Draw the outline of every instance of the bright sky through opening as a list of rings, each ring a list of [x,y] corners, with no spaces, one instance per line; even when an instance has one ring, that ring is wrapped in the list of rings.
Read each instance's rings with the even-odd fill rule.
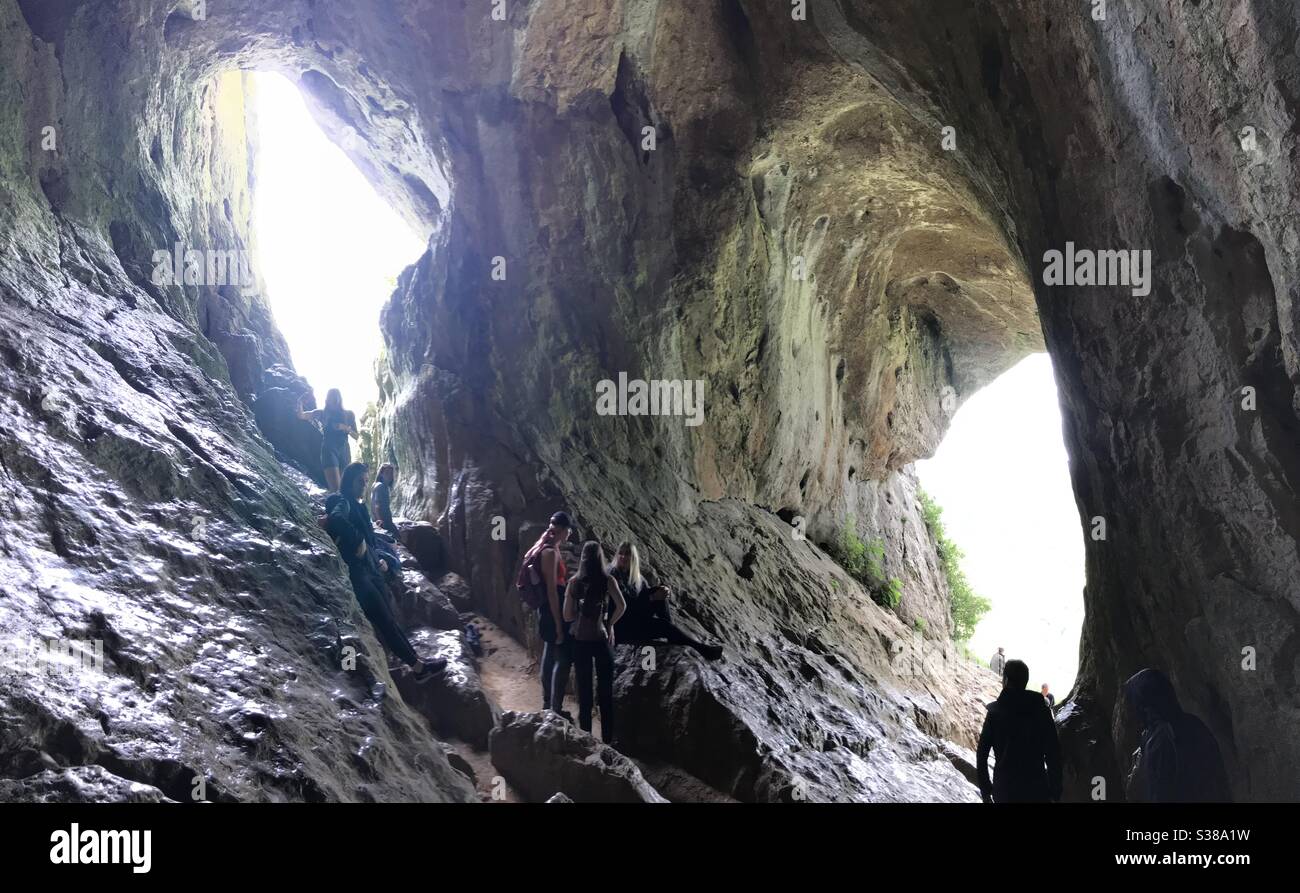
[[[1074,683],[1083,615],[1084,541],[1070,483],[1068,459],[1062,439],[1060,409],[1049,355],[1037,353],[1025,359],[969,399],[953,417],[951,426],[933,459],[915,463],[923,487],[942,508],[946,532],[966,554],[963,567],[973,588],[993,603],[969,644],[977,655],[986,662],[1000,644],[1008,656],[1027,662],[1032,689],[1047,681],[1059,701]]]
[[[386,205],[350,160],[318,129],[295,85],[281,74],[252,73],[258,144],[254,217],[260,264],[277,324],[287,341],[296,368],[312,385],[320,406],[329,387],[341,388],[345,405],[360,414],[378,394],[372,367],[382,348],[378,314],[394,288],[396,277],[424,251],[424,245],[393,209]]]

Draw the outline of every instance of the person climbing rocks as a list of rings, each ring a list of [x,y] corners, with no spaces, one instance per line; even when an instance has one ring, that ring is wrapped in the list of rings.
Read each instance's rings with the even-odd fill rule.
[[[303,409],[308,393],[306,392],[300,397],[297,409],[297,418],[319,424],[322,432],[320,459],[328,490],[332,493],[340,491],[341,477],[340,470],[348,466],[351,460],[349,436],[358,437],[355,415],[343,407],[341,392],[337,389],[330,389],[327,393],[324,407],[308,411]]]
[[[379,526],[391,536],[395,537],[399,534],[391,513],[391,488],[395,482],[396,467],[390,463],[385,463],[380,467],[376,477],[376,481],[371,492],[371,511]]]
[[[543,644],[540,672],[543,695],[543,710],[555,709],[571,721],[572,717],[562,711],[563,698],[557,703],[553,700],[552,693],[555,673],[562,668],[566,681],[571,663],[571,655],[562,614],[561,594],[567,582],[567,568],[558,548],[569,538],[572,526],[569,516],[564,511],[558,511],[551,516],[546,530],[525,554],[524,565],[536,564],[546,590],[547,600],[537,608],[537,633]]]
[[[326,503],[327,513],[326,529],[334,540],[348,568],[350,580],[359,604],[386,648],[414,670],[417,678],[422,678],[443,668],[447,662],[443,658],[421,659],[393,615],[386,594],[385,576],[392,570],[388,565],[392,558],[381,555],[373,523],[363,501],[366,484],[367,467],[361,463],[351,463],[343,471],[340,482],[341,492],[330,496]]]
[[[672,591],[666,586],[650,587],[640,572],[639,552],[634,544],[624,540],[617,548],[614,561],[607,570],[617,583],[627,605],[627,610],[622,620],[615,628],[617,644],[646,645],[657,640],[666,640],[669,644],[689,646],[710,661],[720,658],[723,653],[722,646],[696,640],[672,622],[668,601]]]
[[[989,665],[990,669],[1001,678],[1004,673],[1006,663],[1006,659],[1003,646],[999,646],[996,652],[990,660]]]
[[[1040,691],[1042,696],[1050,709],[1054,711],[1056,704],[1055,696],[1050,692],[1048,683],[1042,683]]]
[[[583,545],[579,572],[565,588],[563,619],[572,625],[572,658],[576,671],[579,708],[579,727],[589,733],[592,729],[593,699],[593,664],[600,708],[602,740],[609,745],[614,739],[614,713],[613,690],[615,630],[627,607],[619,585],[607,571],[604,553],[598,542],[590,541]],[[555,677],[552,704],[563,702],[566,678]],[[606,607],[611,601],[613,606],[606,624]]]
[[[1059,743],[1052,715],[1040,693],[1027,689],[1029,674],[1027,665],[1020,660],[1008,660],[1005,665],[1002,690],[997,700],[989,704],[977,751],[977,768],[980,792],[984,803],[1033,802],[1053,802],[1060,799],[1062,787],[1062,771]],[[993,780],[989,778],[988,760],[990,749],[995,757]]]
[[[1134,754],[1134,764],[1127,780],[1126,795],[1128,799],[1149,802],[1231,802],[1231,796],[1221,752],[1213,734],[1202,720],[1182,709],[1170,680],[1161,671],[1147,668],[1130,677],[1124,684],[1125,701],[1140,726],[1140,747]]]

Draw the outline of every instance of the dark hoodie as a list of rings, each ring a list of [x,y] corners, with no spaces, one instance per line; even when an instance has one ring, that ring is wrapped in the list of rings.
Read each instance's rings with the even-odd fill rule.
[[[1199,718],[1182,710],[1172,685],[1166,676],[1158,670],[1143,669],[1126,681],[1124,689],[1126,699],[1142,726],[1141,743],[1130,780],[1129,797],[1150,802],[1229,802],[1230,795],[1220,750],[1212,733]]]
[[[998,803],[1015,802],[1045,802],[1058,800],[1061,794],[1062,778],[1059,745],[1052,714],[1038,691],[1004,689],[996,701],[989,705],[978,748],[977,763],[981,795]],[[990,749],[995,754],[994,780],[989,780],[988,757]]]

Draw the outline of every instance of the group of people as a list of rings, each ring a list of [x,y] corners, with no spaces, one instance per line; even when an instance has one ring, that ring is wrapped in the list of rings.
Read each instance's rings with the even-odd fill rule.
[[[524,570],[532,570],[545,593],[537,608],[537,634],[544,645],[540,665],[543,708],[574,720],[563,708],[570,671],[576,671],[579,727],[591,732],[594,706],[599,703],[602,738],[608,743],[614,740],[614,646],[663,642],[692,648],[709,661],[722,657],[722,646],[696,640],[672,622],[668,587],[651,585],[641,574],[638,550],[631,542],[620,543],[610,563],[598,541],[584,542],[577,572],[571,579],[561,551],[573,531],[571,517],[559,510],[523,559]],[[391,463],[381,466],[367,507],[367,465],[351,461],[349,438],[358,435],[354,414],[344,409],[339,390],[329,390],[324,408],[306,411],[299,402],[298,417],[322,425],[321,461],[329,489],[324,524],[344,559],[357,600],[387,650],[409,665],[419,679],[443,668],[445,659],[421,659],[393,614],[387,595],[389,584],[400,581],[400,561],[393,546],[397,532],[389,501],[397,470]],[[1008,658],[1000,646],[989,664],[1004,683],[1000,695],[988,708],[978,745],[977,770],[980,793],[985,802],[1053,802],[1062,794],[1061,755],[1053,713],[1056,701],[1045,682],[1037,693],[1027,688],[1030,673],[1025,662]],[[1125,787],[1128,798],[1156,802],[1224,801],[1230,798],[1222,758],[1214,736],[1199,718],[1182,710],[1170,680],[1156,669],[1143,669],[1124,683],[1125,700],[1140,728],[1141,744]]]
[[[602,735],[607,742],[614,738],[613,647],[617,644],[645,644],[656,642],[692,647],[709,661],[721,657],[722,647],[694,639],[672,621],[668,587],[649,585],[641,573],[638,550],[630,541],[619,545],[613,562],[608,562],[599,542],[585,542],[576,575],[570,580],[561,549],[571,535],[572,521],[562,510],[551,517],[547,528],[523,559],[536,569],[547,595],[537,614],[537,630],[543,645],[541,668],[543,704],[572,722],[573,718],[563,707],[570,672],[576,670],[580,727],[590,732],[594,705],[599,701]],[[354,414],[344,408],[340,391],[331,388],[321,409],[304,410],[306,395],[298,402],[297,417],[321,426],[321,463],[328,490],[323,523],[344,558],[356,598],[386,649],[413,669],[418,679],[445,667],[445,660],[420,658],[394,615],[387,596],[389,585],[400,582],[400,561],[393,546],[397,533],[391,510],[391,491],[397,470],[391,463],[381,466],[367,506],[367,465],[351,461],[350,437],[359,436]]]
[[[1004,671],[1007,660],[1003,646],[999,646],[989,663],[990,669],[1001,677]],[[1056,701],[1055,697],[1050,691],[1048,683],[1042,683],[1040,687],[1040,692],[1044,700],[1052,711],[1055,711]]]
[[[577,573],[570,580],[561,549],[568,540],[574,527],[568,514],[560,510],[550,517],[547,528],[523,557],[524,568],[536,570],[546,595],[537,609],[537,633],[544,646],[540,666],[543,710],[553,710],[572,722],[573,718],[563,707],[570,670],[576,671],[580,729],[591,732],[593,708],[599,702],[602,738],[608,743],[614,740],[614,706],[613,702],[614,646],[622,644],[646,644],[659,641],[692,648],[709,661],[722,657],[722,646],[694,639],[671,620],[668,587],[650,585],[641,573],[638,549],[626,540],[618,545],[613,561],[609,563],[599,542],[589,541],[583,545]]]
[[[1140,745],[1126,781],[1125,792],[1127,799],[1150,802],[1223,802],[1230,799],[1227,778],[1219,748],[1212,733],[1198,717],[1184,711],[1168,678],[1160,671],[1146,668],[1133,675],[1124,685],[1124,699],[1140,731]],[[996,701],[989,703],[977,750],[978,783],[983,802],[1056,802],[1062,795],[1062,768],[1059,742],[1047,691],[1028,690],[1029,670],[1024,661],[1007,659],[1000,647],[996,656],[1004,685]],[[995,757],[992,775],[989,770],[989,753]]]
[[[365,499],[368,469],[363,463],[353,462],[342,470],[339,491],[326,499],[325,527],[335,542],[348,568],[350,581],[359,604],[387,650],[410,667],[417,678],[423,678],[442,669],[447,662],[442,658],[423,659],[419,656],[393,613],[388,596],[390,584],[400,585],[400,560],[394,547],[396,531],[388,505],[388,489],[393,483],[395,469],[390,463],[381,467],[372,497],[382,529],[377,529]]]
[[[344,408],[340,390],[332,389],[327,392],[324,408],[305,410],[306,392],[296,406],[298,418],[319,425],[322,435],[320,461],[328,492],[322,524],[335,542],[348,569],[354,595],[386,649],[413,669],[416,678],[423,678],[445,667],[444,658],[421,659],[393,614],[388,595],[390,584],[400,584],[400,561],[395,548],[397,529],[391,512],[390,493],[397,470],[392,464],[381,465],[368,507],[366,497],[369,469],[365,464],[351,461],[350,437],[359,436],[355,414]]]

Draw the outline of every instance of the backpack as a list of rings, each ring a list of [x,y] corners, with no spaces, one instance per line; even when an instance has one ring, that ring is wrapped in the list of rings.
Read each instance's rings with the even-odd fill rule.
[[[579,640],[592,641],[600,640],[604,635],[603,621],[608,591],[606,577],[594,581],[588,580],[582,582],[583,591],[578,606],[578,616],[573,626],[574,637]]]
[[[520,599],[527,608],[537,610],[548,603],[548,595],[547,588],[540,564],[540,557],[545,548],[533,554],[526,554],[517,573],[515,585]],[[557,550],[556,561],[561,560]]]

